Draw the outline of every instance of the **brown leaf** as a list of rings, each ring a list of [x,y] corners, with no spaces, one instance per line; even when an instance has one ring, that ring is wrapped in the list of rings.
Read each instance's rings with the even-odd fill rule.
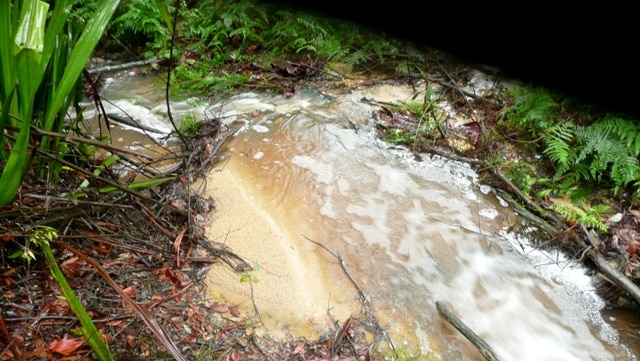
[[[304,343],[299,343],[296,348],[292,354],[292,355],[296,355],[300,353],[302,350],[303,352],[304,347]]]
[[[37,338],[34,340],[34,344],[35,348],[34,351],[34,355],[38,357],[45,357],[49,354],[46,348],[45,341],[41,338]]]
[[[467,123],[459,127],[458,131],[471,140],[472,143],[475,144],[477,143],[481,130],[480,124],[476,121],[471,122]]]
[[[184,228],[183,228],[179,235],[176,238],[174,242],[174,250],[176,254],[177,262],[177,266],[180,267],[180,247],[182,239],[186,231],[186,227]]]
[[[214,312],[221,313],[225,313],[229,311],[229,308],[227,304],[216,304],[213,308]]]
[[[49,344],[51,351],[58,353],[65,356],[69,356],[79,348],[83,346],[84,342],[80,339],[76,338],[72,339],[62,338],[64,339],[59,339],[51,341]]]
[[[134,284],[131,286],[127,287],[123,289],[123,293],[127,294],[129,296],[134,296],[136,293],[137,287],[138,286]]]
[[[69,258],[62,262],[61,267],[66,276],[81,276],[84,272],[82,268],[82,264],[79,262],[79,258],[76,256],[74,256]]]

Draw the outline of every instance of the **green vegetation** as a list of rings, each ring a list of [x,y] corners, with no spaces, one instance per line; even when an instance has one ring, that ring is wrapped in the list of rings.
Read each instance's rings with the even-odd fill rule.
[[[195,118],[194,114],[189,113],[182,118],[181,123],[179,130],[182,133],[188,136],[197,134],[198,131],[202,125],[202,122]]]
[[[334,61],[354,64],[391,61],[399,52],[400,43],[389,40],[383,35],[376,35],[357,25],[336,20],[318,17],[311,14],[249,0],[229,1],[206,1],[180,3],[178,7],[174,1],[165,1],[169,13],[176,15],[174,50],[171,57],[179,60],[175,72],[175,84],[181,89],[200,93],[229,91],[236,86],[252,81],[260,83],[261,79],[252,79],[249,67],[268,69],[279,59],[300,63],[318,70]],[[112,43],[126,43],[131,49],[144,44],[144,57],[159,56],[165,58],[169,56],[172,33],[165,28],[162,13],[154,3],[142,0],[125,0],[122,4],[111,27]],[[300,59],[291,59],[292,53]]]
[[[429,354],[425,355],[418,349],[412,350],[402,347],[396,348],[394,356],[395,356],[394,361],[429,361],[430,359]]]
[[[432,144],[444,134],[444,126],[443,122],[446,117],[444,111],[436,106],[436,100],[431,87],[427,86],[425,90],[416,92],[411,101],[405,103],[398,106],[389,107],[390,112],[395,112],[397,117],[402,117],[406,116],[408,120],[415,120],[417,123],[415,127],[411,129],[388,129],[384,136],[384,140],[396,144],[405,144],[410,146],[414,150],[418,150],[426,144]],[[421,98],[419,102],[415,100]]]
[[[86,310],[82,302],[78,299],[59,266],[51,249],[49,242],[57,237],[57,231],[51,227],[37,227],[30,238],[41,247],[48,262],[51,273],[56,281],[60,286],[66,300],[81,324],[81,328],[80,332],[100,361],[104,361],[115,360],[109,349],[108,345]]]
[[[3,168],[0,178],[0,206],[12,203],[23,180],[31,170],[32,165],[37,165],[39,177],[53,183],[57,182],[62,167],[54,161],[69,149],[55,138],[33,136],[33,128],[51,132],[62,132],[65,127],[65,116],[70,105],[77,104],[76,90],[82,86],[82,72],[87,61],[118,5],[116,0],[104,1],[96,8],[91,21],[81,25],[77,18],[68,16],[69,1],[56,1],[54,8],[50,10],[48,3],[38,0],[26,0],[17,2],[3,1],[0,5],[0,36],[4,41],[0,43],[0,143],[4,144],[0,150],[0,158]],[[32,245],[36,245],[43,250],[52,274],[63,292],[68,303],[82,324],[82,334],[100,361],[113,359],[108,347],[82,304],[75,295],[58,266],[50,247],[49,242],[58,235],[56,229],[44,226],[36,226],[30,233],[21,249],[11,256],[21,257],[29,263],[36,259]],[[41,157],[47,153],[51,157]]]
[[[613,197],[619,195],[623,190],[632,196],[625,201],[632,203],[638,197],[637,188],[640,183],[640,166],[637,159],[640,154],[640,126],[634,121],[615,114],[594,112],[575,108],[568,101],[562,102],[560,96],[539,88],[519,87],[510,89],[514,100],[512,107],[505,108],[501,124],[504,128],[518,131],[523,141],[533,143],[551,168],[550,177],[540,176],[538,168],[529,166],[512,167],[508,173],[516,183],[527,193],[531,190],[535,190],[539,198],[544,198],[551,195],[570,197],[576,205],[598,189],[611,189]],[[605,231],[606,227],[601,220],[602,214],[608,206],[596,205],[585,211],[576,210],[556,205],[552,207],[570,223],[576,222]]]
[[[640,166],[637,159],[640,154],[640,126],[634,121],[612,114],[594,115],[584,112],[568,110],[554,99],[551,94],[541,89],[519,88],[513,92],[515,101],[513,105],[505,110],[506,118],[501,122],[508,128],[514,127],[525,132],[524,138],[537,141],[542,152],[551,163],[555,171],[551,179],[543,178],[537,181],[546,187],[538,194],[543,197],[551,192],[565,194],[572,197],[576,201],[592,192],[594,187],[612,186],[616,195],[626,187],[632,185],[638,185],[640,181]]]
[[[54,159],[62,154],[65,148],[57,140],[45,136],[38,139],[31,135],[32,127],[37,127],[46,131],[61,132],[65,125],[65,115],[72,102],[77,102],[76,91],[82,84],[82,72],[87,61],[107,25],[119,2],[115,0],[102,2],[92,18],[83,28],[76,18],[69,17],[67,1],[57,1],[50,17],[48,18],[49,4],[38,0],[26,0],[13,6],[10,1],[0,4],[0,37],[13,40],[2,42],[0,46],[0,101],[1,107],[0,128],[15,132],[10,135],[0,132],[0,143],[10,142],[10,148],[0,148],[0,160],[4,165],[0,181],[0,205],[8,204],[13,200],[23,179],[34,160],[40,165],[39,175],[43,178],[47,177],[56,182],[61,167],[45,158],[34,157],[34,149],[29,145],[39,143],[38,150],[53,155]]]
[[[414,101],[398,106],[385,108],[381,115],[393,126],[383,129],[383,138],[388,142],[407,145],[413,150],[419,152],[434,145],[454,148],[459,152],[471,151],[474,158],[484,158],[490,168],[501,170],[528,198],[537,198],[547,204],[569,224],[581,224],[606,232],[604,212],[615,203],[632,205],[640,195],[637,188],[640,184],[640,126],[636,121],[619,115],[576,106],[571,98],[537,87],[509,86],[507,98],[502,100],[508,105],[499,110],[494,118],[485,120],[484,131],[476,125],[475,129],[465,129],[479,139],[483,137],[483,145],[478,148],[459,147],[452,138],[461,137],[454,129],[451,134],[444,126],[446,115],[435,103],[429,87],[414,98],[422,97],[421,101]],[[486,145],[501,150],[505,141],[515,145],[517,155],[488,149]],[[554,204],[550,199],[569,198],[577,207],[568,207]],[[587,204],[596,192],[610,204]],[[453,90],[440,95],[453,102],[457,95]],[[423,79],[428,80],[426,75],[422,74]]]

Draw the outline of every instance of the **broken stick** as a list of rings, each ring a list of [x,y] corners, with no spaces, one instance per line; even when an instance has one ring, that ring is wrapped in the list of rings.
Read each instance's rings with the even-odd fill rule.
[[[436,301],[436,306],[441,315],[466,338],[470,341],[487,361],[497,361],[499,360],[490,346],[451,311],[451,309],[443,303],[439,301]]]

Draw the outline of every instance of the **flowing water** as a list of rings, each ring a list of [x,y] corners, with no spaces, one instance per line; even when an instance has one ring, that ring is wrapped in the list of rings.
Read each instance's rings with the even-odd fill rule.
[[[192,111],[217,117],[242,128],[225,149],[226,161],[206,178],[214,185],[212,194],[224,187],[234,187],[235,196],[221,199],[222,206],[218,211],[224,228],[212,223],[212,238],[224,243],[242,233],[242,229],[261,228],[256,218],[263,217],[276,233],[268,235],[266,229],[254,239],[241,239],[239,243],[264,243],[274,238],[280,241],[246,257],[257,266],[254,275],[258,280],[250,291],[270,331],[285,329],[297,337],[325,321],[326,312],[341,320],[358,306],[356,294],[335,255],[344,260],[345,267],[371,303],[374,312],[396,344],[418,345],[439,360],[481,360],[481,355],[438,314],[434,302],[443,301],[482,338],[489,343],[502,360],[635,360],[632,343],[620,341],[619,333],[607,323],[617,316],[602,316],[603,302],[596,296],[585,269],[560,255],[535,250],[527,238],[507,232],[519,219],[485,186],[479,184],[477,175],[468,165],[429,155],[416,156],[402,148],[379,141],[371,125],[373,107],[360,101],[365,96],[384,101],[410,98],[410,90],[397,86],[372,88],[334,97],[307,89],[290,98],[249,93],[234,97],[221,104]],[[247,299],[247,284],[222,282],[224,271],[214,267],[211,277],[212,298]],[[260,213],[239,213],[224,221],[224,208],[242,200],[253,203]],[[294,294],[285,288],[269,289],[269,279],[290,279],[302,285],[305,295]],[[278,300],[303,298],[301,309],[284,308]],[[233,175],[233,183],[215,183],[222,171]],[[275,271],[276,263],[291,263],[288,273]]]

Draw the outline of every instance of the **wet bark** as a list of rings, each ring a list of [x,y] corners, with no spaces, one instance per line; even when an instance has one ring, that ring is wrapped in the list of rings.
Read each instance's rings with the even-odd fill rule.
[[[122,64],[112,65],[102,67],[88,70],[89,74],[96,74],[114,72],[133,68],[148,65],[159,61],[159,57],[155,57],[150,59],[145,60],[126,63]]]
[[[439,312],[445,319],[448,322],[454,327],[473,344],[483,357],[488,361],[497,361],[499,360],[495,353],[487,343],[481,338],[449,309],[450,308],[440,301],[436,301],[436,306]]]
[[[583,224],[582,228],[586,235],[592,247],[586,253],[588,257],[592,259],[600,271],[607,277],[607,281],[611,282],[627,293],[637,301],[640,305],[640,288],[625,275],[614,268],[604,257],[601,253],[597,251],[597,245],[599,241],[594,231],[588,231]]]

